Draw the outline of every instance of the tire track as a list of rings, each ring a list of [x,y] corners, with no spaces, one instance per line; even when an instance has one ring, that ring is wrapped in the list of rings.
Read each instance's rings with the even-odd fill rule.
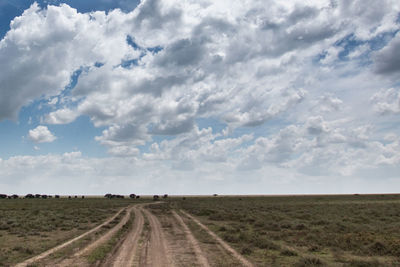
[[[19,267],[25,267],[35,262],[43,259],[47,257],[57,251],[73,243],[98,230],[102,227],[108,224],[118,216],[122,211],[126,209],[127,208],[122,208],[113,216],[101,224],[86,232],[68,241],[61,244],[42,253],[38,255],[28,259],[14,266]]]
[[[149,221],[151,230],[150,239],[148,246],[148,251],[144,266],[152,266],[156,267],[167,266],[172,266],[171,255],[168,254],[166,240],[163,233],[160,223],[156,216],[155,216],[150,212],[147,209],[143,209],[144,212]]]
[[[241,255],[213,232],[206,226],[203,224],[197,219],[191,215],[182,210],[179,211],[185,214],[185,215],[192,220],[203,229],[219,243],[223,248],[229,252],[238,260],[244,265],[242,266],[250,267],[255,266],[251,263]]]
[[[187,239],[188,239],[192,246],[195,252],[198,263],[202,266],[206,267],[210,267],[209,263],[206,257],[202,251],[198,242],[193,235],[188,227],[180,216],[173,209],[172,213],[176,219],[182,227],[185,233]]]
[[[124,217],[119,221],[117,225],[116,225],[99,238],[93,242],[92,242],[85,247],[81,250],[77,252],[70,257],[55,265],[61,267],[78,266],[82,266],[86,264],[86,260],[82,259],[83,256],[88,254],[94,249],[99,246],[100,246],[112,238],[123,226],[125,224],[128,222],[131,213],[134,208],[134,206],[130,206],[132,207],[127,208],[127,211]]]
[[[144,218],[142,214],[141,207],[137,207],[140,205],[138,205],[133,208],[135,215],[134,222],[131,231],[127,235],[122,244],[114,255],[110,257],[110,259],[105,262],[102,266],[113,266],[117,267],[124,266],[131,266],[135,258],[138,246],[138,242],[142,232],[144,223]]]

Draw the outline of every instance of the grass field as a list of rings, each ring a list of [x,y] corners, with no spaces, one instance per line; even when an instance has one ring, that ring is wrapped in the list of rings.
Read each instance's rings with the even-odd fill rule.
[[[171,209],[178,211],[182,209],[196,217],[241,254],[257,266],[400,266],[400,195],[345,195],[341,196],[268,196],[264,197],[236,196],[196,197],[170,197],[155,205],[145,206],[160,221],[168,243],[173,246],[177,242],[186,242],[183,234],[171,213]],[[0,266],[9,266],[38,254],[95,227],[113,215],[121,208],[134,203],[150,202],[148,197],[140,200],[95,198],[77,199],[0,199]],[[216,248],[214,239],[189,218],[180,213],[193,234],[200,244],[212,266],[234,266],[238,263],[230,254]],[[136,218],[132,215],[131,219],[111,239],[91,252],[88,263],[98,262],[114,253],[117,244],[121,243]],[[49,258],[49,262],[73,253],[77,248],[86,246],[119,222],[126,212],[124,212],[103,229],[56,253]],[[148,248],[143,248],[152,230],[145,215],[145,227],[139,242],[139,255]],[[182,246],[182,252],[176,245],[174,251],[177,260],[184,259],[188,255],[187,246]],[[152,251],[151,245],[148,249]]]
[[[128,199],[106,199],[100,198],[70,199],[64,198],[56,199],[0,199],[0,266],[8,266],[14,264],[55,246],[60,243],[80,234],[103,222],[106,218],[111,216],[116,213],[119,209],[137,201]]]
[[[271,265],[306,266],[324,265],[339,266],[400,266],[400,195],[347,195],[345,196],[287,196],[265,197],[219,197],[199,198],[187,197],[185,201],[179,198],[169,200],[170,207],[184,210],[195,215],[212,230],[240,252],[259,266]],[[191,224],[192,231],[197,234],[200,240],[201,231]]]

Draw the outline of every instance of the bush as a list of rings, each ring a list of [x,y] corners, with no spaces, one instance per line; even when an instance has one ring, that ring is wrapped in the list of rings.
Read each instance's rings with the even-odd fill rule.
[[[252,243],[257,247],[262,249],[277,250],[279,249],[279,246],[269,240],[265,238],[258,237],[254,237],[256,238],[253,238]]]
[[[241,254],[244,255],[249,255],[253,252],[251,248],[252,247],[246,246],[241,249]]]
[[[384,244],[378,241],[376,242],[369,247],[369,250],[375,254],[382,255],[384,255],[388,253],[388,250]]]
[[[296,256],[298,255],[295,251],[287,249],[283,250],[280,254],[284,256]]]
[[[371,261],[356,260],[352,260],[349,265],[349,266],[356,267],[369,267],[382,266],[377,260]]]
[[[311,257],[306,257],[308,258],[303,258],[299,260],[295,266],[299,267],[316,266],[322,266],[323,264],[323,263],[319,258]]]

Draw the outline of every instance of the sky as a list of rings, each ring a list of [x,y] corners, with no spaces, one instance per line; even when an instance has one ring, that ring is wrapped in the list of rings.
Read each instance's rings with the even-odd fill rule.
[[[147,0],[139,2],[124,0],[50,1],[0,0],[0,191],[4,193],[91,194],[117,193],[156,194],[309,194],[398,193],[400,189],[400,4],[397,0],[309,0],[237,1]]]

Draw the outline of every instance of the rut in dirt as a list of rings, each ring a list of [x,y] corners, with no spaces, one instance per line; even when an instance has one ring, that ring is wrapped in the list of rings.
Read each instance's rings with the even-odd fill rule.
[[[114,255],[112,255],[100,266],[112,266],[116,267],[125,266],[132,266],[133,263],[137,254],[139,239],[143,230],[144,218],[142,212],[142,205],[136,205],[133,209],[135,216],[134,222],[131,229],[126,236],[123,242]]]
[[[219,237],[206,226],[203,224],[197,219],[191,215],[182,210],[179,211],[189,218],[193,221],[204,230],[211,236],[213,237],[215,241],[216,241],[227,251],[235,258],[244,266],[249,267],[253,267],[254,265],[246,259],[235,250],[228,244]]]
[[[176,219],[183,229],[183,230],[195,253],[197,261],[201,266],[206,267],[210,267],[210,265],[207,259],[207,258],[201,249],[199,244],[197,240],[193,235],[189,228],[182,219],[179,214],[178,214],[174,211],[172,211],[172,213]]]
[[[168,252],[167,247],[167,242],[164,235],[161,225],[157,217],[147,210],[143,209],[144,213],[147,218],[149,222],[151,231],[150,234],[150,239],[145,249],[147,250],[146,257],[144,260],[144,266],[152,266],[156,267],[167,266],[173,266],[172,263],[171,256]]]

